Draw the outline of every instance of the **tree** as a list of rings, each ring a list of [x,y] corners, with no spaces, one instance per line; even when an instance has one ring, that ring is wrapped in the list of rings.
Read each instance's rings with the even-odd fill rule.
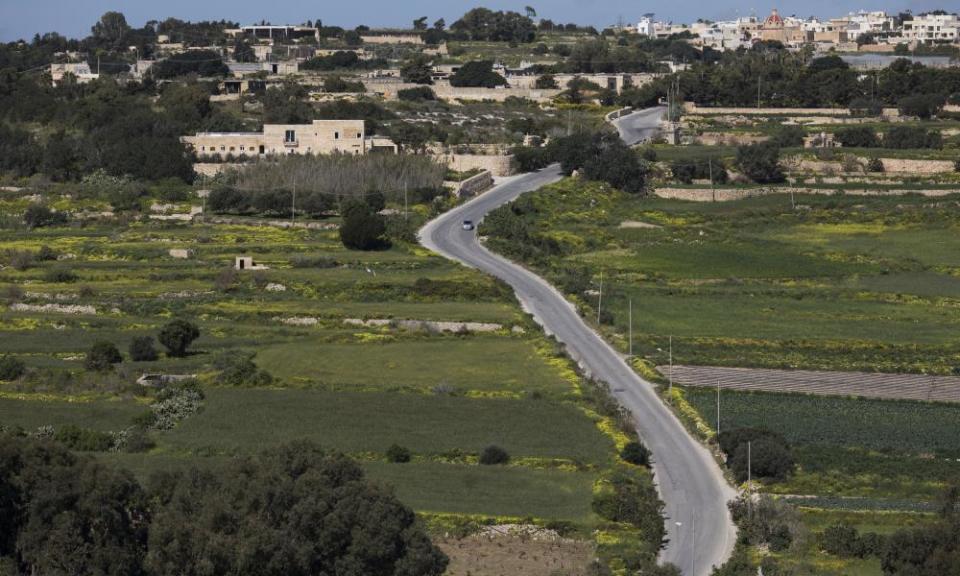
[[[635,465],[647,466],[650,462],[650,452],[640,441],[632,441],[627,443],[621,451],[620,455],[621,459]]]
[[[410,450],[397,444],[393,444],[387,449],[386,454],[387,460],[392,463],[408,463],[411,459],[411,455]]]
[[[67,219],[66,214],[62,212],[55,212],[48,207],[40,204],[32,204],[24,210],[23,219],[24,223],[28,229],[30,229],[65,223]]]
[[[537,13],[535,9],[531,6],[527,5],[529,6],[525,6],[525,14],[527,18],[532,19],[537,17]]]
[[[582,166],[583,174],[587,179],[604,181],[617,188],[630,193],[639,193],[645,191],[646,179],[649,169],[646,163],[641,161],[638,155],[617,136],[609,135],[601,139],[599,148]]]
[[[442,32],[445,28],[446,27],[446,23],[444,18],[440,18],[433,23],[433,28],[434,30]]]
[[[859,117],[865,117],[880,116],[883,111],[883,102],[870,98],[860,97],[851,100],[849,107],[852,116]]]
[[[777,129],[772,135],[770,141],[782,148],[797,147],[802,147],[806,133],[802,127],[794,125],[784,125]]]
[[[310,442],[296,442],[229,464],[222,475],[195,470],[156,477],[151,492],[159,505],[152,520],[146,568],[154,576],[176,576],[204,574],[235,574],[239,576],[310,576],[316,574],[371,574],[405,576],[440,576],[449,562],[418,525],[413,511],[401,504],[389,490],[367,481],[361,467],[341,454],[325,451]]]
[[[479,457],[479,463],[482,465],[497,465],[509,463],[510,458],[509,454],[504,449],[495,445],[491,445],[484,448]]]
[[[927,148],[938,149],[942,147],[943,143],[941,132],[934,130],[928,130],[920,126],[892,126],[886,133],[883,140],[883,147],[893,149],[920,149]]]
[[[749,443],[743,443],[738,446],[729,460],[728,464],[740,482],[746,481],[749,473],[758,480],[762,478],[777,481],[783,481],[794,469],[794,460],[789,448],[784,442],[779,441],[774,437],[767,435]]]
[[[0,357],[0,381],[11,381],[19,378],[26,372],[25,364],[18,358],[6,354]]]
[[[93,371],[105,371],[110,369],[113,365],[122,362],[122,357],[118,349],[113,343],[106,341],[99,341],[94,343],[87,353],[84,364],[87,369]]]
[[[256,55],[251,45],[242,38],[238,38],[234,43],[233,50],[233,57],[236,62],[256,62]]]
[[[140,336],[135,338],[131,341],[128,352],[133,361],[154,361],[158,359],[158,353],[154,346],[154,339],[150,336]]]
[[[885,171],[885,167],[882,160],[879,158],[874,157],[869,159],[866,168],[868,172],[881,173]]]
[[[200,335],[199,328],[194,324],[188,321],[180,319],[176,319],[163,326],[158,336],[159,342],[166,348],[169,356],[180,357],[185,356],[187,349]]]
[[[398,91],[397,96],[399,100],[404,101],[418,102],[425,101],[432,101],[436,100],[436,95],[432,89],[427,86],[419,86],[419,87],[404,89]]]
[[[371,250],[381,249],[388,245],[384,236],[386,229],[383,217],[373,211],[367,203],[360,201],[348,201],[341,210],[343,219],[339,232],[342,244],[347,248],[366,251]]]
[[[415,56],[403,64],[400,69],[401,77],[405,82],[419,84],[432,84],[432,69],[429,59],[425,56],[421,54]]]
[[[344,32],[343,37],[344,41],[347,46],[354,47],[359,46],[363,44],[363,39],[357,31],[353,30],[351,30]]]
[[[881,566],[885,575],[892,576],[957,576],[960,565],[960,486],[952,484],[944,490],[937,522],[919,527],[900,530],[891,535],[881,555]]]
[[[505,78],[492,70],[493,61],[475,61],[468,62],[459,68],[450,78],[450,85],[456,87],[477,87],[494,88],[498,86],[505,86],[508,84]]]
[[[785,179],[779,164],[779,147],[772,143],[757,143],[738,147],[735,161],[737,166],[744,174],[757,183],[770,183],[781,182]]]
[[[114,11],[108,11],[102,15],[98,22],[91,29],[94,38],[102,44],[114,47],[119,47],[123,38],[130,32],[130,27],[122,13]]]
[[[427,29],[427,24],[428,16],[423,16],[418,18],[413,21],[413,29],[417,31],[423,31]]]
[[[104,576],[140,575],[145,554],[149,516],[143,491],[130,473],[116,470],[92,458],[75,456],[66,449],[51,442],[16,438],[0,434],[0,556],[12,556],[25,574],[98,574]]]
[[[545,74],[540,76],[539,76],[535,82],[535,88],[540,89],[556,89],[560,87],[556,80],[554,76],[550,74]]]
[[[901,98],[898,102],[898,108],[901,114],[908,116],[914,116],[923,119],[928,119],[938,114],[943,107],[945,99],[942,95],[934,94],[917,94]]]
[[[834,136],[835,140],[845,147],[858,147],[867,148],[879,146],[879,141],[876,133],[874,129],[868,126],[853,126],[837,130]]]
[[[508,11],[502,11],[494,12],[486,8],[473,8],[450,26],[452,30],[466,35],[471,39],[477,41],[496,41],[525,43],[532,42],[536,36],[536,29],[531,19],[516,12]]]

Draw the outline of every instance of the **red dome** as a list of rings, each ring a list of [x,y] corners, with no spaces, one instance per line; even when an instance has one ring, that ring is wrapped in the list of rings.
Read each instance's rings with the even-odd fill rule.
[[[777,9],[773,9],[771,13],[765,21],[764,26],[767,27],[778,27],[784,25],[784,21],[779,15]]]

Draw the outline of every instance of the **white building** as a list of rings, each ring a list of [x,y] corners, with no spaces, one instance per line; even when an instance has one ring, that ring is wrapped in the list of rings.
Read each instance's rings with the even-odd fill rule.
[[[891,33],[895,30],[894,18],[881,11],[862,11],[855,13],[850,13],[848,17],[848,34],[851,40],[855,40],[864,34],[871,33],[875,35],[886,35]]]
[[[645,16],[638,22],[637,28],[637,33],[642,36],[651,37],[655,37],[655,24],[651,17]]]
[[[916,16],[913,20],[903,21],[902,35],[905,40],[910,42],[914,41],[922,43],[950,43],[960,41],[960,20],[956,14],[937,15],[930,14],[922,16]]]
[[[50,65],[50,72],[52,84],[55,86],[62,82],[64,78],[68,74],[74,76],[78,84],[84,84],[99,78],[99,74],[92,72],[90,65],[86,62],[77,62],[75,63],[54,63]]]

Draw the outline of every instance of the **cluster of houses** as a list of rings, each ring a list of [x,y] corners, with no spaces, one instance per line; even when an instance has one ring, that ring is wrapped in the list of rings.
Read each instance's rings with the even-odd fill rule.
[[[882,11],[862,11],[826,20],[815,18],[802,19],[792,16],[781,16],[775,8],[764,20],[755,16],[741,17],[734,20],[713,22],[701,20],[691,24],[678,24],[655,21],[652,14],[645,15],[638,23],[635,30],[639,35],[662,39],[685,32],[695,37],[690,41],[695,45],[721,50],[735,50],[759,41],[778,41],[793,49],[812,44],[823,50],[858,51],[858,44],[868,37],[872,40],[867,49],[878,52],[893,51],[896,46],[902,44],[915,47],[920,44],[960,44],[960,20],[956,14],[932,13],[914,16],[909,20],[902,21]]]

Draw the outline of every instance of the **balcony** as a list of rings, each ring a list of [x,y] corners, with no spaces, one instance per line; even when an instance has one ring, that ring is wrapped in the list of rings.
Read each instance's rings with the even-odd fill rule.
[[[283,145],[287,148],[297,148],[299,145],[299,141],[297,140],[285,140]]]

